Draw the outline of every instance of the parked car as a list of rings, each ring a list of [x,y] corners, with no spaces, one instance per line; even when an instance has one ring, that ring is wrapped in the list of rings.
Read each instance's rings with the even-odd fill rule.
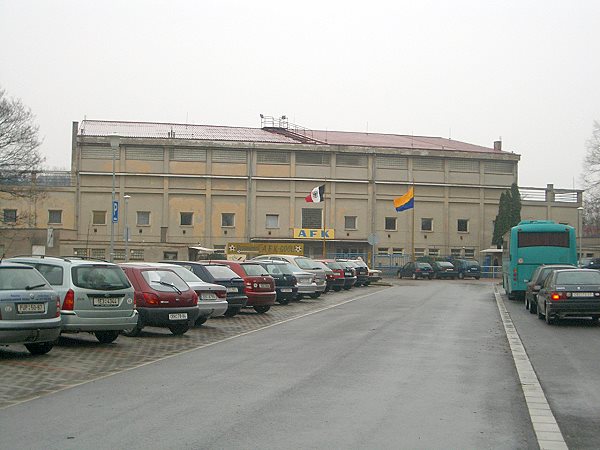
[[[297,293],[296,300],[301,300],[305,296],[312,298],[318,298],[320,295],[320,290],[322,287],[317,285],[315,278],[316,278],[314,273],[308,272],[301,269],[294,265],[287,263],[292,271],[297,281],[297,286],[298,290]]]
[[[221,285],[225,287],[227,291],[227,297],[228,307],[224,316],[232,317],[238,314],[242,308],[246,306],[248,298],[245,293],[244,280],[224,264],[220,264],[197,261],[164,261],[182,266],[191,271],[206,282]]]
[[[382,271],[377,269],[369,269],[368,275],[369,279],[369,283],[371,283],[379,281],[382,279]]]
[[[17,344],[24,344],[30,353],[38,355],[48,353],[60,335],[61,328],[60,305],[60,299],[57,293],[37,270],[30,266],[0,260],[0,345]]]
[[[160,265],[156,266],[148,263],[122,263],[120,265],[134,287],[136,306],[139,314],[137,324],[122,332],[127,336],[138,336],[145,326],[166,327],[175,335],[181,335],[187,332],[199,316],[200,312],[198,308],[198,295],[188,284],[171,269]]]
[[[434,278],[439,279],[446,278],[455,279],[458,275],[458,271],[452,263],[448,261],[432,261],[430,265],[431,265],[434,273]]]
[[[244,262],[225,260],[207,261],[210,263],[226,265],[244,280],[245,292],[247,299],[246,307],[252,307],[257,313],[262,314],[269,311],[270,307],[275,304],[276,297],[275,282],[266,269],[261,265],[255,262]]]
[[[318,298],[325,290],[327,286],[326,277],[326,271],[312,259],[303,256],[293,255],[288,255],[272,254],[270,255],[263,255],[253,258],[253,260],[267,259],[270,260],[279,260],[284,261],[296,266],[303,271],[314,274],[314,281],[317,287],[317,291],[308,295],[312,298]],[[299,288],[299,296],[301,294]]]
[[[350,290],[355,284],[357,279],[356,274],[356,267],[351,263],[347,261],[343,260],[335,260],[344,270],[344,283],[343,290]]]
[[[174,272],[181,278],[195,291],[198,296],[198,303],[199,315],[195,322],[196,327],[202,325],[211,317],[216,317],[224,315],[228,307],[227,298],[227,291],[225,287],[220,285],[206,282],[201,279],[191,271],[179,265],[160,262],[162,263],[145,263],[155,267],[163,267],[168,268]]]
[[[547,324],[551,324],[560,319],[568,317],[591,317],[593,321],[598,322],[600,315],[600,271],[592,269],[561,269],[551,271],[537,295],[537,314],[540,319],[545,318]]]
[[[585,260],[582,259],[581,263],[582,263],[581,267],[583,268],[596,269],[600,269],[600,258],[588,258]]]
[[[60,296],[61,307],[61,333],[89,332],[94,334],[98,341],[104,343],[113,342],[123,330],[133,328],[138,322],[138,314],[134,306],[134,290],[123,270],[118,265],[98,260],[83,259],[74,257],[19,256],[8,260],[29,265],[37,269]]]
[[[288,263],[282,261],[264,260],[256,260],[257,263],[264,267],[271,277],[273,277],[275,283],[276,297],[277,302],[283,305],[287,304],[298,296],[298,282],[293,270],[293,266]],[[312,279],[312,274],[309,274]]]
[[[364,262],[360,260],[348,259],[336,259],[336,261],[344,261],[350,263],[350,265],[354,267],[357,279],[354,285],[357,287],[362,286],[366,286],[370,285],[368,272],[369,271],[368,267]]]
[[[463,279],[467,277],[471,277],[476,279],[480,279],[481,275],[481,269],[480,265],[477,261],[473,260],[463,259],[456,259],[452,262],[456,268],[458,272],[458,278]]]
[[[345,282],[344,268],[341,265],[341,264],[333,259],[321,259],[316,261],[326,266],[331,272],[331,283],[328,279],[328,285],[330,283],[332,288],[335,292],[339,292],[344,288]]]
[[[397,277],[400,278],[406,278],[404,277],[415,279],[421,278],[425,278],[432,279],[434,275],[432,266],[426,262],[417,261],[413,261],[405,264],[397,271]]]
[[[537,313],[537,295],[546,278],[551,272],[553,270],[573,268],[577,268],[572,265],[539,265],[534,271],[530,280],[527,284],[525,295],[525,308],[530,311],[531,315]]]

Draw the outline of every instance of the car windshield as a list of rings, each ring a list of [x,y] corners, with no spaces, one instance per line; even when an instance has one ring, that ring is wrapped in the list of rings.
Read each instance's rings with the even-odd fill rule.
[[[0,290],[24,290],[43,289],[41,288],[49,289],[48,283],[37,271],[32,268],[24,267],[2,267],[0,270]]]
[[[175,291],[180,292],[189,290],[189,287],[184,280],[171,270],[153,269],[143,270],[142,275],[150,287],[158,291],[171,292]]]
[[[556,285],[600,285],[600,272],[592,271],[579,272],[577,271],[558,272],[555,281]]]
[[[241,264],[241,266],[246,274],[250,276],[264,276],[268,275],[268,271],[261,265],[259,264],[243,263],[245,264]]]
[[[299,257],[295,259],[296,264],[302,269],[309,270],[315,270],[313,269],[317,266],[315,263],[312,259]]]
[[[450,262],[440,261],[439,261],[436,263],[439,267],[444,268],[452,268],[454,267]]]
[[[224,265],[206,265],[206,269],[215,279],[224,280],[230,280],[236,278],[240,278],[235,272],[228,267]]]
[[[266,268],[270,275],[278,276],[285,275],[293,275],[293,272],[291,268],[288,264],[277,264],[267,263]]]
[[[42,264],[35,264],[34,266],[43,276],[47,280],[49,284],[55,286],[59,286],[63,284],[63,268],[59,266],[40,263]]]
[[[343,268],[341,264],[341,263],[334,261],[328,261],[323,264],[327,265],[329,268],[333,269],[338,270]]]
[[[88,289],[117,290],[129,288],[131,286],[124,272],[120,267],[113,265],[78,265],[72,267],[71,272],[74,285],[81,288]]]
[[[174,265],[169,267],[169,269],[176,273],[176,274],[186,282],[202,282],[202,280],[189,269],[182,266]]]

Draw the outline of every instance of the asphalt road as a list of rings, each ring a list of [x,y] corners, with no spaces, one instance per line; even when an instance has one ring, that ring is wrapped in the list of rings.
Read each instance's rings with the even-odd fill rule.
[[[392,288],[360,291],[353,301],[158,361],[0,410],[1,447],[58,449],[105,448],[241,448],[345,448],[538,448],[490,285],[479,281],[404,281]]]
[[[557,325],[548,326],[543,320],[538,320],[537,314],[531,314],[525,310],[523,301],[511,301],[503,298],[515,327],[518,332],[568,446],[573,449],[600,449],[600,326],[592,323],[590,319],[571,319],[559,321]]]

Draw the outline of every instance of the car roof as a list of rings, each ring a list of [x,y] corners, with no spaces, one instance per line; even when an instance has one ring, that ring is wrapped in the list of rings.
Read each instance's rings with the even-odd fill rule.
[[[36,262],[44,262],[62,265],[92,265],[96,264],[116,266],[118,265],[105,260],[90,258],[85,258],[74,256],[55,256],[33,255],[23,255],[19,256],[15,256],[7,259],[12,261],[16,260],[25,261],[29,263]]]

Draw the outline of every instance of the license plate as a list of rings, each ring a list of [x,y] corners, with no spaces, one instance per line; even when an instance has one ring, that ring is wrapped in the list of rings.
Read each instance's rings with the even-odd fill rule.
[[[35,313],[44,312],[45,310],[45,305],[41,303],[25,303],[23,304],[17,304],[17,309],[18,313]]]
[[[236,287],[227,287],[227,292],[236,293],[238,292],[238,288]]]
[[[345,272],[345,276],[347,276],[351,277],[352,275],[352,273],[350,272]]]
[[[570,295],[572,295],[572,297],[593,297],[595,293],[591,292],[574,292]]]
[[[285,293],[289,292],[292,292],[292,289],[287,288],[283,288],[282,287],[281,292],[287,292]]]
[[[201,295],[201,299],[204,300],[216,300],[217,298],[216,294],[212,293],[202,293]]]
[[[262,289],[270,289],[270,284],[266,283],[260,283],[259,286]]]
[[[93,298],[93,306],[105,307],[118,306],[119,304],[119,298]]]
[[[169,320],[183,320],[188,318],[187,313],[173,313],[169,314]]]

